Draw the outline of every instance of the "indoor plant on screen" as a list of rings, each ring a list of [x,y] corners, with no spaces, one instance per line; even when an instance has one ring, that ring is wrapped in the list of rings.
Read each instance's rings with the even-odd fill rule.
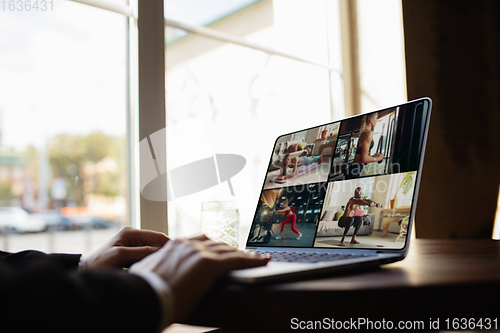
[[[403,190],[403,195],[405,195],[410,191],[412,187],[414,182],[415,172],[409,172],[404,175],[404,176],[399,187],[394,196],[390,201],[390,205],[391,209],[393,209],[397,208],[398,204],[398,200],[397,198],[398,194],[401,189]]]

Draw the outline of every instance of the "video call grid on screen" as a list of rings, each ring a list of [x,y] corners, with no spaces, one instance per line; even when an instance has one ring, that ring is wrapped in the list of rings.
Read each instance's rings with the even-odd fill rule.
[[[246,246],[311,248],[401,249],[405,246],[413,199],[429,106],[426,98],[398,106],[353,117],[281,136],[276,140]]]

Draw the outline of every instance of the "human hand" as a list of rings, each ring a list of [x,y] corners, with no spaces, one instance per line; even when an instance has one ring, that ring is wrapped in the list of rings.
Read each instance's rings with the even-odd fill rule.
[[[375,159],[375,163],[376,162],[380,161],[385,157],[384,154],[380,153],[375,153],[372,157],[376,158]]]
[[[145,257],[161,248],[169,239],[166,235],[160,232],[136,229],[128,227],[124,227],[112,238],[102,246],[87,257],[85,265],[87,269],[118,268],[128,267],[136,262],[141,260]]]
[[[201,300],[215,281],[225,273],[231,270],[248,268],[266,265],[270,258],[241,251],[224,243],[200,237],[196,240],[191,239],[179,240],[171,240],[159,250],[131,266],[129,271],[133,273],[148,272],[154,272],[168,283],[172,289],[176,301],[174,318],[174,322],[178,322],[186,317]]]

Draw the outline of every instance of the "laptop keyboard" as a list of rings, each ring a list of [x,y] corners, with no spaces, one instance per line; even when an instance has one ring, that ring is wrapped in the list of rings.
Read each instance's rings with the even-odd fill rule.
[[[280,262],[289,262],[312,263],[325,262],[358,258],[365,257],[369,257],[376,256],[376,254],[351,254],[329,253],[299,252],[295,252],[267,251],[263,251],[257,250],[254,252],[264,255],[270,255],[272,260]]]

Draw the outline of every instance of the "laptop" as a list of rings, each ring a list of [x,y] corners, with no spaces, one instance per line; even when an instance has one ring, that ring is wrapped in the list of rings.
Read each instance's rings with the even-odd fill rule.
[[[432,102],[430,98],[421,98],[403,104],[330,123],[279,136],[273,148],[268,168],[246,244],[246,250],[271,255],[271,261],[263,267],[232,271],[228,274],[230,280],[250,284],[279,281],[317,274],[369,266],[377,266],[402,260],[407,256],[415,214]]]

